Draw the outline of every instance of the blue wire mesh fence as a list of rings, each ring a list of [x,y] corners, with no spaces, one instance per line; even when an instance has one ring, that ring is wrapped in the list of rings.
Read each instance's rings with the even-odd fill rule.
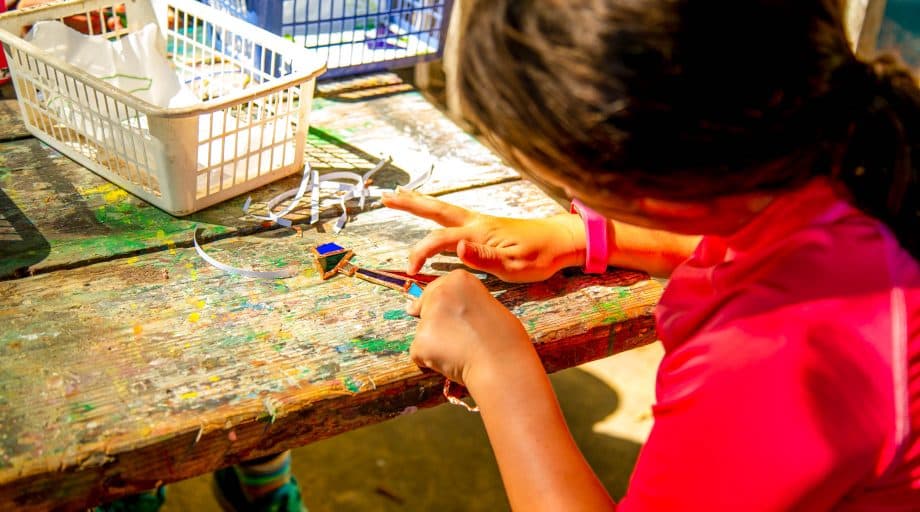
[[[210,5],[295,42],[317,53],[320,58],[327,61],[328,70],[323,78],[349,75],[409,65],[438,58],[442,53],[453,0],[200,0]]]

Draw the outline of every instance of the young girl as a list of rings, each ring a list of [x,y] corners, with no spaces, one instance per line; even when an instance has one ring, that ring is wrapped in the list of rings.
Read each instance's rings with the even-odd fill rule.
[[[387,205],[441,222],[409,255],[409,272],[417,272],[428,256],[451,249],[468,265],[511,281],[541,280],[563,267],[584,265],[589,273],[613,265],[642,268],[671,278],[657,310],[658,334],[667,351],[658,373],[654,428],[640,456],[621,510],[920,510],[920,208],[917,164],[920,153],[920,93],[912,76],[888,59],[864,64],[849,49],[838,0],[517,0],[476,2],[461,47],[461,95],[473,121],[518,168],[580,200],[576,213],[534,221],[488,217],[406,191],[386,198]],[[514,510],[605,510],[616,506],[586,463],[571,438],[539,360],[521,323],[466,272],[454,272],[432,283],[410,310],[421,317],[411,354],[416,362],[467,386],[479,406]]]

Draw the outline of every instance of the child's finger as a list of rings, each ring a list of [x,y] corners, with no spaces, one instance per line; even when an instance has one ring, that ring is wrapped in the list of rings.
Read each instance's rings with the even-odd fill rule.
[[[407,300],[407,304],[405,310],[407,315],[418,317],[421,311],[421,303],[422,299],[421,298],[417,299],[411,299]]]
[[[469,240],[463,239],[456,244],[456,249],[457,255],[465,265],[474,269],[492,273],[496,269],[501,267],[502,257],[498,249],[493,247],[468,241]]]
[[[468,228],[446,228],[435,230],[429,233],[410,250],[407,271],[408,275],[414,275],[420,271],[426,260],[430,257],[446,251],[456,251],[458,242],[469,236]]]
[[[412,316],[420,317],[423,315],[425,308],[430,302],[430,298],[434,297],[436,303],[438,294],[436,291],[445,281],[444,277],[442,276],[427,285],[421,297],[415,300],[410,300],[406,308],[406,313]]]
[[[382,201],[385,206],[410,213],[414,215],[434,221],[445,227],[454,227],[464,225],[474,213],[466,209],[434,198],[429,196],[406,190],[399,190],[395,193],[383,196]]]

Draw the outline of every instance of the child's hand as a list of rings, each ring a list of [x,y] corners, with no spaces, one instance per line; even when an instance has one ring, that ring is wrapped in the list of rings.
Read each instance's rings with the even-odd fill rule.
[[[445,227],[433,231],[415,245],[410,252],[407,272],[412,276],[419,271],[429,257],[445,251],[454,251],[468,267],[490,273],[507,282],[532,282],[545,280],[563,267],[583,265],[584,255],[584,235],[580,219],[576,216],[565,214],[543,219],[518,219],[490,216],[465,209],[412,191],[401,190],[383,197],[384,205],[435,221]]]
[[[501,365],[527,360],[528,353],[535,358],[529,336],[521,323],[512,313],[496,300],[476,277],[465,271],[457,270],[434,281],[426,287],[420,299],[411,303],[406,312],[420,317],[415,339],[410,349],[410,356],[419,366],[433,369],[453,381],[467,386],[475,380],[489,379],[501,373]]]

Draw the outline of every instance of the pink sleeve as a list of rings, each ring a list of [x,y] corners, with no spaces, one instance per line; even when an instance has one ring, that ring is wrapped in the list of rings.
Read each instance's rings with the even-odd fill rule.
[[[788,317],[773,314],[702,334],[667,354],[659,370],[654,428],[641,453],[627,493],[618,511],[678,510],[824,510],[839,502],[854,484],[871,476],[883,440],[884,408],[878,397],[883,394],[877,376],[865,368],[874,366],[872,349],[829,326],[796,336]],[[750,333],[773,332],[771,336],[757,336]]]

